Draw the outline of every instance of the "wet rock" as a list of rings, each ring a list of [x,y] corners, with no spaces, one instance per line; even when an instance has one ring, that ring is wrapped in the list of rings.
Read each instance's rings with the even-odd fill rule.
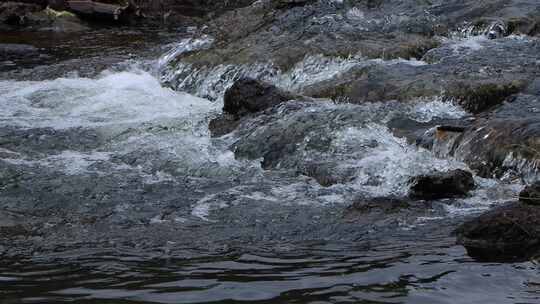
[[[472,86],[466,83],[457,83],[453,84],[453,87],[448,89],[449,92],[446,94],[446,98],[456,102],[466,110],[474,114],[482,112],[500,104],[510,96],[521,91],[527,84],[523,81],[514,81],[509,83],[491,83],[479,84]]]
[[[524,203],[530,205],[540,205],[540,181],[537,181],[537,182],[533,184],[528,186],[523,190],[520,192],[519,196],[519,200]]]
[[[150,24],[170,26],[175,26],[188,22],[197,24],[207,18],[211,19],[221,15],[230,10],[249,5],[256,0],[241,0],[219,1],[177,0],[160,0],[159,2],[155,1],[140,1],[136,2],[136,7],[132,10],[131,21],[134,19],[138,22],[143,22],[146,24]]]
[[[76,32],[85,31],[90,28],[84,24],[81,19],[74,15],[70,13],[66,12],[58,12],[51,9],[47,9],[47,10],[32,14],[28,16],[29,24],[34,29],[68,33],[69,32]]]
[[[0,22],[8,25],[14,28],[23,28],[26,30],[53,31],[60,32],[75,32],[87,30],[87,26],[83,24],[81,20],[71,13],[66,12],[56,11],[50,8],[45,9],[42,5],[8,2],[0,5]]]
[[[57,11],[63,11],[69,8],[68,3],[67,5],[67,0],[48,0],[48,6],[52,9],[56,10]]]
[[[540,207],[517,203],[511,203],[504,206],[494,209],[466,222],[456,230],[458,243],[466,247],[469,255],[479,260],[488,261],[516,261],[525,260],[539,253],[540,251]]]
[[[352,56],[367,58],[398,59],[421,59],[438,65],[405,67],[397,65],[378,67],[355,67],[319,84],[318,82],[299,92],[304,95],[359,103],[367,101],[410,100],[415,98],[440,95],[453,87],[461,87],[460,83],[473,84],[471,88],[479,96],[470,98],[471,109],[475,111],[500,102],[517,91],[510,85],[514,81],[527,80],[539,70],[535,66],[539,47],[535,42],[505,37],[518,29],[509,25],[509,19],[526,20],[534,17],[539,7],[531,1],[521,4],[519,11],[512,6],[505,8],[481,2],[467,2],[466,6],[462,2],[452,0],[444,3],[440,1],[404,1],[397,3],[393,1],[292,1],[286,1],[289,5],[282,6],[280,1],[258,1],[251,5],[225,14],[210,23],[207,33],[216,38],[214,45],[206,49],[184,54],[170,64],[171,69],[183,69],[187,64],[195,75],[201,75],[219,66],[245,66],[249,75],[250,65],[263,64],[271,65],[274,70],[258,73],[257,77],[266,78],[272,73],[289,71],[308,57],[318,55],[335,58],[348,58]],[[478,36],[494,32],[496,40],[480,39],[466,43],[442,43],[435,35],[447,35],[448,31],[460,29],[465,22],[472,22],[479,28]],[[191,91],[182,80],[186,73],[179,73],[169,83],[175,88]],[[505,86],[501,89],[477,88],[488,83]],[[223,78],[229,78],[239,72],[231,68]],[[477,104],[477,98],[490,104]],[[525,68],[520,71],[516,66]]]
[[[391,65],[379,64],[370,65],[366,67],[361,66],[353,68],[330,79],[322,81],[306,87],[302,90],[302,94],[309,96],[320,98],[330,98],[337,101],[346,101],[352,103],[358,104],[366,102],[376,102],[393,100],[404,101],[409,101],[421,97],[439,95],[444,85],[438,78],[432,76],[433,67],[425,66],[415,66],[405,62]]]
[[[298,6],[303,6],[316,1],[314,0],[278,0],[277,3],[277,8],[281,9],[288,8],[292,8]]]
[[[259,112],[265,109],[270,108],[279,104],[296,98],[296,96],[287,92],[285,92],[270,84],[253,79],[247,78],[239,80],[230,88],[225,92],[223,112],[239,117],[240,117],[246,114]]]
[[[330,98],[338,101],[343,100],[353,103],[376,102],[392,100],[409,101],[419,98],[442,96],[448,102],[456,102],[473,114],[491,109],[523,90],[538,76],[538,63],[537,59],[540,45],[533,40],[521,40],[508,37],[495,40],[479,40],[471,46],[460,47],[449,44],[431,50],[421,59],[425,62],[409,61],[366,62],[352,67],[331,78],[306,86],[300,93],[308,96]],[[514,54],[507,60],[508,54]],[[517,66],[524,67],[517,70]],[[519,54],[518,58],[513,56]]]
[[[428,210],[432,210],[433,206],[428,202],[423,201],[419,202],[412,201],[398,197],[391,196],[387,197],[359,198],[344,210],[343,217],[346,221],[355,223],[355,225],[359,225],[370,232],[387,230],[390,227],[394,227],[402,225],[409,220],[413,221],[420,216],[429,216]]]
[[[240,123],[240,120],[232,115],[224,114],[212,119],[209,123],[209,128],[212,137],[219,137],[224,135],[230,133],[236,129]]]
[[[225,93],[224,100],[223,114],[211,120],[209,124],[209,128],[213,137],[218,137],[230,133],[240,125],[242,119],[251,115],[273,107],[290,100],[297,99],[307,100],[306,98],[286,92],[270,84],[257,80],[249,78],[242,78],[234,83]]]
[[[525,178],[530,174],[534,175],[540,160],[540,117],[538,113],[538,97],[529,95],[520,95],[511,102],[506,103],[485,117],[477,120],[473,125],[466,130],[454,153],[457,158],[467,163],[478,174],[484,177],[501,176],[509,173],[518,177]]]
[[[286,1],[285,6],[283,1],[258,1],[250,6],[227,13],[211,22],[207,32],[218,40],[212,48],[190,54],[186,54],[182,60],[200,67],[206,66],[212,67],[222,64],[251,64],[265,62],[270,62],[285,72],[308,55],[321,55],[346,58],[351,55],[361,54],[370,58],[410,58],[419,56],[437,44],[434,40],[421,34],[411,32],[395,34],[386,34],[399,28],[398,20],[391,20],[396,24],[380,26],[384,18],[379,12],[364,19],[350,14],[344,5],[334,1]],[[422,16],[420,23],[430,23],[429,19]],[[423,15],[422,11],[418,9],[418,14]]]
[[[358,111],[336,110],[329,108],[323,109],[307,110],[312,104],[315,108],[317,103],[298,101],[293,103],[289,102],[260,113],[255,117],[245,120],[238,128],[239,138],[231,148],[238,158],[256,159],[263,158],[262,165],[265,169],[276,168],[292,168],[297,169],[301,172],[310,173],[309,165],[305,163],[306,153],[315,153],[324,152],[329,149],[333,139],[331,133],[346,126],[351,127],[363,125],[365,118],[364,113]],[[332,161],[338,162],[338,158]]]
[[[535,179],[540,161],[540,119],[538,105],[539,99],[538,95],[520,94],[512,97],[495,109],[478,116],[455,122],[453,124],[466,127],[458,133],[447,130],[441,132],[434,129],[425,133],[417,140],[417,144],[432,150],[439,156],[444,157],[452,156],[466,163],[477,175],[488,178],[505,176],[508,178]],[[527,93],[536,94],[535,84],[526,89]]]
[[[437,173],[430,175],[425,175],[412,178],[409,182],[411,185],[409,196],[414,199],[431,200],[446,198],[459,197],[466,196],[470,190],[472,190],[475,186],[475,185],[472,173],[459,169],[453,171]]]

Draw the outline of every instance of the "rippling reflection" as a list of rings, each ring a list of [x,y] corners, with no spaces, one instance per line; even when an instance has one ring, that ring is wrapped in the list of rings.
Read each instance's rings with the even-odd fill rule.
[[[536,303],[540,300],[540,282],[538,267],[533,263],[509,264],[489,264],[477,263],[467,258],[461,247],[451,246],[451,238],[435,242],[407,243],[397,242],[391,245],[370,248],[369,244],[355,246],[340,244],[319,244],[300,247],[282,245],[256,250],[230,250],[212,254],[191,250],[182,251],[182,256],[167,259],[125,255],[114,252],[91,254],[84,258],[69,260],[28,261],[12,264],[8,261],[3,261],[0,270],[1,293],[5,303],[17,303],[16,298],[25,303],[45,303],[71,301],[79,303],[330,303]]]

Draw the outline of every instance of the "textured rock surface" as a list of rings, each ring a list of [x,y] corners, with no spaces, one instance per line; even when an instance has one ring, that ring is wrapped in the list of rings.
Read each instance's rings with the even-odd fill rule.
[[[411,198],[416,199],[430,200],[465,196],[473,189],[475,185],[473,177],[471,173],[463,170],[453,170],[453,171],[438,173],[431,175],[427,175],[415,177],[410,180],[411,188],[409,194]]]
[[[539,50],[537,41],[506,36],[515,33],[531,33],[540,5],[533,1],[513,1],[505,6],[475,1],[399,1],[301,1],[283,6],[280,1],[258,1],[252,5],[227,13],[211,22],[206,32],[217,39],[212,47],[184,55],[170,63],[171,68],[184,69],[186,64],[194,71],[209,71],[223,65],[243,66],[266,64],[282,72],[290,71],[308,56],[322,56],[345,59],[355,56],[387,60],[399,58],[423,60],[431,65],[423,65],[417,61],[394,64],[374,64],[354,66],[328,79],[306,86],[296,93],[317,97],[325,97],[357,103],[366,101],[403,100],[443,95],[449,100],[456,100],[472,112],[477,113],[501,103],[508,97],[520,91],[530,80],[538,76],[538,63],[535,58]],[[194,88],[180,81],[185,73],[178,73],[179,79],[170,80],[171,86],[190,91]],[[461,30],[467,38],[457,44],[448,43],[447,37],[459,36]],[[489,40],[485,35],[498,28],[496,39]],[[231,69],[229,77],[248,72]],[[262,79],[275,72],[270,70],[257,75]]]
[[[478,174],[485,177],[500,176],[507,174],[523,178],[534,178],[539,166],[540,160],[540,117],[538,113],[539,95],[520,94],[508,102],[490,112],[478,117],[462,134],[459,138],[451,143],[448,140],[454,140],[453,136],[437,140],[439,145],[454,145],[449,154],[465,162]]]
[[[457,233],[458,243],[466,247],[470,255],[480,260],[495,261],[509,261],[524,260],[536,255],[540,252],[540,208],[536,206],[532,206],[520,203],[511,203],[501,207],[497,208],[468,221],[458,228],[456,232]]]
[[[540,205],[540,181],[537,181],[536,183],[529,185],[523,190],[520,192],[519,196],[519,200],[525,204],[532,205]]]
[[[253,79],[245,78],[239,80],[230,88],[225,92],[223,112],[239,117],[246,114],[259,112],[295,98],[295,95],[285,92],[270,84]]]

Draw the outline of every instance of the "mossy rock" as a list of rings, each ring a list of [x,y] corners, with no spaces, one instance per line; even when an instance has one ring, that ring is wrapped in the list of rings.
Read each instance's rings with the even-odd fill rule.
[[[519,92],[526,87],[526,82],[521,80],[515,80],[507,83],[482,83],[477,85],[460,82],[453,85],[448,91],[445,97],[446,100],[457,102],[460,105],[467,111],[476,114],[480,113],[500,104],[509,97]]]

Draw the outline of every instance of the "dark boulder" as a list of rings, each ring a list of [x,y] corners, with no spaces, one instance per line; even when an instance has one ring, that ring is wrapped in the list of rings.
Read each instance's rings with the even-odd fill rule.
[[[224,105],[223,110],[224,112],[235,116],[240,117],[246,114],[259,112],[268,108],[270,108],[283,102],[296,98],[296,96],[267,83],[257,80],[249,78],[243,78],[234,83],[234,85],[225,92],[224,99]]]
[[[476,259],[484,261],[518,261],[525,260],[532,257],[540,252],[540,207],[528,205],[515,202],[492,210],[466,222],[456,230],[458,244],[465,246],[470,256]]]
[[[467,193],[475,187],[474,179],[471,173],[460,169],[451,171],[419,176],[412,178],[409,182],[411,185],[409,196],[414,199],[431,200],[456,197],[462,197],[467,195]]]
[[[209,123],[209,128],[212,137],[218,137],[232,132],[242,123],[242,119],[275,106],[283,102],[295,99],[308,100],[304,97],[286,92],[272,85],[255,79],[247,78],[241,78],[232,85],[224,94],[224,101],[223,114],[213,119]]]
[[[537,181],[537,182],[531,185],[527,186],[524,190],[520,192],[519,196],[519,200],[524,203],[530,205],[540,205],[540,181]]]

